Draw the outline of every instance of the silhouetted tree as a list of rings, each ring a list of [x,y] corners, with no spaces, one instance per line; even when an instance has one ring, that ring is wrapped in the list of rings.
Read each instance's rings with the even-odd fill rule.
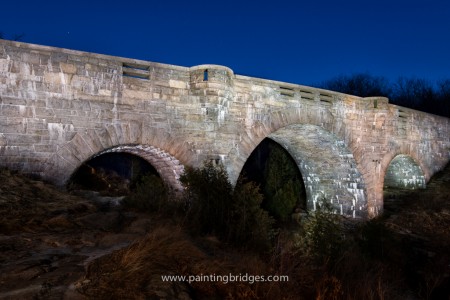
[[[410,78],[400,77],[394,85],[393,92],[391,99],[394,103],[416,109],[420,109],[425,110],[425,107],[432,108],[434,103],[435,97],[435,93],[431,84],[427,80],[418,78]]]
[[[450,97],[450,79],[445,79],[447,80],[442,80],[438,82],[438,97],[449,99]]]
[[[380,96],[384,96],[390,98],[390,103],[431,113],[447,117],[450,117],[450,79],[442,80],[438,82],[435,86],[426,79],[401,77],[393,84],[383,77],[378,77],[365,73],[361,73],[348,76],[340,76],[324,82],[318,87],[361,97]]]
[[[436,112],[434,113],[445,116],[450,117],[450,79],[445,79],[447,80],[442,80],[437,83],[438,88],[436,98],[437,105],[436,106]]]
[[[342,75],[329,80],[324,82],[319,86],[322,88],[327,89],[343,93],[363,97],[380,96],[384,96],[386,97],[391,94],[391,90],[389,82],[385,77],[380,77],[371,75],[367,73],[360,73],[348,76]]]
[[[20,34],[16,34],[12,36],[13,37],[8,40],[16,41],[20,41],[24,39],[22,38],[26,35],[23,33]],[[2,32],[0,30],[0,39],[8,39],[6,35]]]

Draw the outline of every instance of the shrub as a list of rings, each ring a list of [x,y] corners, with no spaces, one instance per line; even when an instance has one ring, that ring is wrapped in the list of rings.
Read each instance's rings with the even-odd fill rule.
[[[239,182],[233,192],[232,186],[228,179],[227,173],[222,166],[215,166],[208,161],[202,168],[196,169],[187,169],[184,175],[180,178],[186,189],[186,196],[189,207],[187,216],[194,231],[199,234],[213,234],[222,240],[233,244],[255,249],[266,250],[270,244],[273,233],[272,227],[273,221],[266,211],[260,207],[263,197],[258,188],[253,182],[245,183]]]
[[[231,238],[234,243],[243,245],[245,244],[249,247],[262,250],[267,250],[271,245],[272,240],[275,235],[275,231],[273,229],[274,220],[269,216],[268,212],[261,208],[261,204],[263,200],[263,195],[260,193],[259,188],[255,183],[251,182],[244,183],[240,182],[237,185],[233,194],[232,217],[232,221],[230,224],[230,228]]]
[[[360,231],[359,245],[361,249],[362,253],[372,258],[376,258],[380,259],[384,258],[385,254],[385,249],[387,244],[393,244],[393,239],[392,235],[386,227],[384,223],[379,219],[375,219],[367,222],[361,226]]]
[[[168,202],[168,196],[167,189],[163,182],[161,178],[153,174],[149,175],[143,176],[140,180],[136,185],[136,189],[128,196],[123,200],[122,204],[127,207],[149,212],[160,211],[165,207]]]
[[[215,166],[210,162],[206,162],[203,167],[198,169],[188,168],[180,178],[185,187],[185,194],[188,207],[188,216],[192,229],[196,232],[202,234],[214,234],[221,238],[227,237],[227,230],[230,219],[232,191],[232,187],[228,179],[226,172],[222,166]]]
[[[342,251],[344,239],[343,236],[343,227],[339,215],[332,213],[332,209],[330,204],[322,200],[320,204],[318,202],[316,211],[311,212],[302,225],[302,234],[300,246],[306,254],[322,263],[330,261],[333,261],[338,258]]]

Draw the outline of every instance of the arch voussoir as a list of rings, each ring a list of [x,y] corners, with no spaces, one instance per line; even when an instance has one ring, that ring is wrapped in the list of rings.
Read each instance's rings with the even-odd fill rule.
[[[157,171],[166,185],[171,188],[172,192],[179,195],[183,192],[183,186],[179,180],[181,175],[184,173],[184,165],[177,159],[162,149],[146,145],[121,145],[103,151],[96,155],[97,156],[107,153],[129,153],[141,157],[150,163]]]

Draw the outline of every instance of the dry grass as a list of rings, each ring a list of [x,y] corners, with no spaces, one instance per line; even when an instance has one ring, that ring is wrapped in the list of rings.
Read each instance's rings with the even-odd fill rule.
[[[125,249],[117,251],[108,257],[101,258],[90,265],[86,277],[91,281],[82,288],[84,294],[99,299],[137,299],[154,296],[172,288],[161,281],[161,275],[181,274],[186,265],[194,263],[204,258],[203,253],[193,245],[185,234],[184,235],[180,229],[173,226],[170,226],[165,228],[161,227],[154,230],[146,236]]]
[[[230,248],[211,238],[198,238],[194,240],[181,228],[173,225],[161,225],[146,236],[127,248],[116,252],[109,256],[98,259],[89,266],[85,282],[79,289],[86,297],[98,299],[153,299],[150,297],[178,299],[182,296],[200,299],[405,299],[407,290],[402,273],[380,261],[372,260],[365,257],[357,247],[348,250],[335,265],[318,265],[310,258],[299,253],[295,245],[287,238],[279,241],[277,253],[268,256],[245,252]],[[191,282],[190,284],[179,282],[168,283],[161,280],[161,275],[201,275],[209,274],[222,275],[233,274],[272,275],[276,274],[289,276],[289,282],[260,282],[251,284],[247,282],[236,282],[224,284],[223,282]]]
[[[248,253],[240,253],[236,250],[226,249],[218,241],[208,238],[200,238],[195,241],[179,227],[171,225],[156,228],[145,237],[125,249],[116,252],[111,256],[99,259],[89,266],[86,278],[90,281],[79,288],[82,294],[99,299],[140,299],[165,296],[169,299],[179,299],[180,295],[191,296],[195,295],[196,299],[275,299],[282,295],[284,289],[281,284],[237,282],[224,283],[220,281],[214,282],[193,282],[189,284],[181,282],[162,282],[161,275],[221,275],[235,274],[270,275],[272,271],[266,262],[262,261],[259,257]],[[283,299],[298,299],[298,297],[286,297]]]
[[[429,190],[417,191],[408,195],[399,212],[358,226],[347,233],[343,251],[336,261],[319,264],[306,255],[290,232],[282,231],[271,253],[256,253],[229,246],[212,237],[193,237],[174,219],[156,215],[152,216],[154,228],[146,235],[128,247],[93,261],[88,267],[85,278],[78,283],[78,290],[89,299],[301,299],[444,299],[448,299],[450,255],[448,251],[450,244],[450,185],[447,175],[438,187],[431,187],[440,191],[433,195]],[[58,228],[68,229],[78,226],[63,216],[76,212],[93,210],[89,204],[80,199],[57,190],[44,183],[21,177],[6,170],[0,170],[0,233],[7,233],[16,230],[54,230]],[[224,275],[237,274],[266,275],[289,275],[289,282],[261,282],[252,284],[245,282],[224,283],[220,282],[163,282],[160,275],[193,275],[208,274]]]
[[[450,243],[450,221],[444,189],[441,198],[437,197],[431,206],[425,206],[424,196],[418,192],[415,199],[411,198],[402,211],[390,217],[377,219],[368,223],[356,225],[348,232],[342,253],[334,262],[329,261],[319,264],[302,250],[292,232],[282,231],[272,252],[262,254],[232,248],[211,237],[192,237],[182,227],[174,225],[173,221],[159,220],[159,225],[147,236],[126,249],[92,263],[86,278],[91,281],[82,287],[85,294],[99,299],[116,298],[129,299],[160,298],[231,299],[341,299],[355,300],[364,299],[438,299],[446,292],[445,287],[448,282],[447,267],[450,261],[446,248]],[[252,284],[245,282],[224,283],[220,282],[164,283],[161,279],[161,274],[187,275],[212,274],[223,275],[231,274],[275,275],[289,275],[289,282],[261,282]]]

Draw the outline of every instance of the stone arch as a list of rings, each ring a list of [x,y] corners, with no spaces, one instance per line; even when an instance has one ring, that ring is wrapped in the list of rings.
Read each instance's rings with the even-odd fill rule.
[[[317,125],[303,124],[294,124],[283,127],[268,134],[266,137],[271,139],[279,144],[288,151],[297,164],[302,175],[306,190],[307,210],[315,210],[317,207],[317,201],[323,200],[331,202],[335,212],[344,215],[363,218],[367,217],[367,203],[364,180],[362,176],[357,169],[355,160],[352,153],[347,147],[344,141],[334,134]]]
[[[83,163],[101,155],[108,153],[126,153],[138,156],[144,159],[154,167],[166,185],[176,194],[181,194],[183,189],[179,179],[184,172],[184,165],[177,159],[163,150],[152,146],[144,145],[119,145],[114,147],[103,150],[93,155],[88,157],[75,166],[71,164],[67,161],[60,158],[53,167],[59,166],[63,168],[58,171],[60,177],[46,178],[60,185],[64,185],[68,180],[72,174],[74,174]],[[49,171],[48,174],[54,174],[54,171]]]
[[[314,107],[313,111],[311,105],[300,102],[290,103],[293,105],[275,109],[260,109],[256,107],[264,107],[264,101],[262,100],[254,105],[248,105],[246,112],[246,117],[241,132],[236,134],[237,138],[231,141],[231,149],[228,154],[231,164],[226,165],[228,173],[232,182],[236,182],[243,167],[247,159],[262,140],[278,130],[291,125],[299,124],[316,126],[335,135],[346,143],[351,142],[349,138],[349,133],[346,128],[346,123],[341,120],[334,117],[328,107]],[[337,102],[336,106],[342,106],[342,102]]]
[[[106,153],[126,153],[138,156],[150,163],[156,170],[166,185],[176,194],[182,193],[183,188],[179,179],[184,172],[184,166],[175,158],[161,149],[152,146],[142,145],[122,145],[105,150],[90,158],[91,159]]]
[[[400,188],[407,189],[420,189],[426,187],[426,178],[422,168],[416,161],[412,156],[405,154],[397,154],[392,157],[387,165],[383,173],[384,175],[384,187]]]
[[[107,129],[102,128],[97,130],[88,130],[83,134],[78,133],[67,143],[61,146],[58,146],[58,150],[46,161],[46,166],[41,175],[41,177],[59,186],[64,186],[75,171],[86,161],[102,154],[110,152],[122,152],[136,155],[148,161],[157,171],[164,182],[177,194],[181,192],[182,188],[179,178],[184,171],[184,165],[189,164],[192,159],[187,148],[183,146],[183,140],[176,141],[170,137],[164,138],[164,135],[155,133],[147,138],[143,138],[133,143],[127,142],[127,138],[112,138],[110,137],[118,136],[114,130],[111,134]],[[110,131],[116,127],[109,127]]]

